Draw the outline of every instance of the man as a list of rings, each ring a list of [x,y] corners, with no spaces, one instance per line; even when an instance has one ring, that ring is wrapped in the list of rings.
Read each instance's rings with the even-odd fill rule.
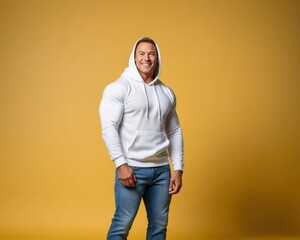
[[[151,38],[141,38],[135,44],[129,60],[129,66],[117,80],[106,87],[100,104],[100,115],[103,138],[111,158],[116,166],[115,197],[116,210],[107,236],[107,240],[126,240],[139,207],[142,198],[147,212],[148,221],[147,240],[161,240],[166,239],[169,207],[172,195],[178,193],[182,185],[183,157],[183,142],[181,130],[176,112],[176,101],[174,93],[158,79],[161,71],[161,61],[159,48]],[[173,175],[170,172],[169,156],[173,167]]]

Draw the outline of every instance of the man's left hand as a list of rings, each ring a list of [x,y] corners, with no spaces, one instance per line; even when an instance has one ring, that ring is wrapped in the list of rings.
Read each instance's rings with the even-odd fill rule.
[[[178,170],[176,170],[172,175],[170,180],[169,193],[169,194],[174,195],[172,194],[177,194],[180,190],[182,186],[182,171]]]

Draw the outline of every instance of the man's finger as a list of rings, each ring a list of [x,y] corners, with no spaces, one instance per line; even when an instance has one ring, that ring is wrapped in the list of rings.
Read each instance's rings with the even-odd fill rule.
[[[136,181],[136,177],[134,173],[133,174],[133,179],[135,183]]]
[[[172,178],[171,178],[169,187],[169,191],[170,193],[173,189],[174,182]]]
[[[177,186],[175,186],[170,192],[169,190],[169,194],[173,195],[171,194],[177,194],[180,190],[181,189]]]
[[[129,185],[130,187],[134,187],[135,185],[135,183],[133,179],[129,179]]]

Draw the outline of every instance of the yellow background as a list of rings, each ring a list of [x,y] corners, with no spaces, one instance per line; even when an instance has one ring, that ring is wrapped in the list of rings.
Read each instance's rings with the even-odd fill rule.
[[[0,129],[1,133],[0,198],[0,239],[21,238],[52,239],[104,239],[112,217],[114,208],[113,192],[114,166],[110,160],[101,137],[98,107],[104,87],[118,77],[126,66],[133,45],[137,38],[144,36],[154,37],[161,49],[163,66],[161,79],[177,93],[178,109],[185,140],[185,161],[184,186],[181,193],[173,198],[170,215],[169,239],[242,239],[246,238],[273,239],[300,239],[300,5],[300,1],[287,0],[184,0],[122,1],[62,0],[0,0],[0,86],[1,108]],[[144,239],[147,218],[142,207],[133,226],[130,238],[134,240]]]

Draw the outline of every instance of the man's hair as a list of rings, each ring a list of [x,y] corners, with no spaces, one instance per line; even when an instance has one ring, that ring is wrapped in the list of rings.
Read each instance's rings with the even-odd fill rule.
[[[156,49],[156,44],[154,40],[148,37],[144,37],[140,39],[136,44],[135,50],[135,54],[136,54],[136,50],[139,44],[143,42],[151,43],[155,48],[156,52],[156,54],[158,54],[157,47]]]

